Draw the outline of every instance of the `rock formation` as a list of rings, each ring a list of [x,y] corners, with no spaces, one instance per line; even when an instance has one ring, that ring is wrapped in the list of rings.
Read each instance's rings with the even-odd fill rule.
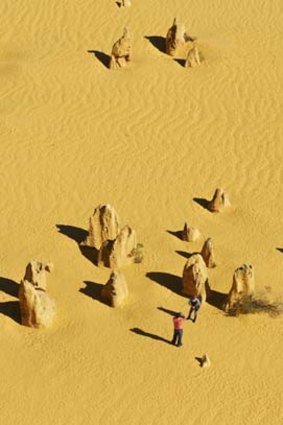
[[[103,205],[99,205],[94,211],[92,215],[89,220],[89,234],[85,241],[81,244],[86,246],[93,247],[99,250],[103,243],[108,240],[113,241],[117,237],[119,230],[119,221],[118,216],[114,208],[108,204]]]
[[[208,202],[207,208],[212,212],[221,212],[227,208],[228,207],[230,207],[230,204],[229,199],[226,193],[223,189],[219,188],[215,190],[215,192],[213,197],[211,201]]]
[[[131,49],[132,49],[130,36],[127,28],[125,28],[123,34],[123,36],[115,42],[112,48],[111,57],[110,61],[109,68],[113,70],[118,69],[122,67],[125,67],[127,64],[131,59]]]
[[[189,51],[185,62],[185,67],[187,68],[191,67],[190,68],[200,65],[201,61],[200,60],[199,52],[197,46],[194,45]]]
[[[55,313],[55,304],[53,300],[41,289],[34,286],[33,284],[26,280],[23,280],[20,285],[19,292],[19,301],[20,305],[21,317],[22,324],[29,327],[38,328],[44,328],[49,327],[52,323]]]
[[[213,249],[213,245],[212,240],[211,238],[208,238],[205,242],[202,248],[201,253],[202,256],[207,267],[210,268],[214,268],[216,265]]]
[[[189,297],[197,296],[204,303],[209,295],[209,288],[208,281],[207,268],[203,259],[200,254],[193,254],[188,260],[184,267],[183,271],[182,284],[182,290],[183,294]]]
[[[131,263],[135,261],[134,253],[137,247],[136,232],[130,226],[126,225],[122,229],[114,241],[107,241],[103,243],[99,252],[98,257],[98,264],[115,269],[119,268],[124,265]]]
[[[26,267],[24,278],[23,280],[26,281],[30,282],[33,286],[39,288],[43,290],[46,290],[46,272],[52,272],[54,267],[52,263],[48,262],[49,263],[42,263],[38,261],[32,260]]]
[[[176,51],[180,46],[184,45],[189,38],[186,34],[184,24],[180,23],[177,18],[174,18],[173,24],[169,29],[166,36],[166,53],[171,56],[175,56],[174,55]]]
[[[122,0],[121,2],[121,6],[126,7],[130,7],[131,5],[131,0]]]
[[[233,281],[231,289],[227,297],[226,302],[223,309],[227,312],[235,311],[237,308],[246,297],[250,297],[254,294],[255,286],[254,273],[254,269],[252,265],[243,264],[243,265],[235,270],[233,277]]]
[[[209,358],[207,354],[204,354],[201,359],[201,367],[210,367],[211,363]]]
[[[200,234],[199,230],[197,228],[189,227],[185,222],[184,228],[182,232],[182,240],[184,241],[193,242],[195,241],[199,238]]]
[[[128,295],[128,290],[125,277],[122,273],[116,271],[112,272],[108,281],[102,289],[101,294],[102,299],[106,301],[111,307],[117,307],[121,306],[124,302]]]

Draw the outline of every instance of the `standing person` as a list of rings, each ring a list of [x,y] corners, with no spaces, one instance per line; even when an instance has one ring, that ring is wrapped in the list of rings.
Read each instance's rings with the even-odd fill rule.
[[[173,338],[171,343],[179,347],[182,346],[183,327],[185,322],[185,316],[181,313],[177,313],[173,318],[174,331]]]
[[[191,307],[190,308],[189,314],[187,318],[187,320],[191,320],[190,319],[195,323],[197,318],[198,312],[201,305],[201,301],[195,296],[189,298],[188,302]],[[192,320],[191,317],[194,312],[194,317]]]

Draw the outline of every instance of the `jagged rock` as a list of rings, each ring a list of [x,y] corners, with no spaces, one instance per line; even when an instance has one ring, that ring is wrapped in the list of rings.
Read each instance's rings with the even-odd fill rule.
[[[212,199],[212,200],[208,202],[207,208],[212,212],[221,212],[227,208],[231,206],[229,199],[226,193],[223,189],[219,188],[215,191],[213,198]]]
[[[112,272],[108,281],[102,289],[101,294],[102,299],[106,301],[111,307],[117,307],[121,306],[124,302],[128,295],[128,290],[125,277],[122,273],[116,271]]]
[[[191,67],[191,68],[201,64],[199,53],[197,46],[193,46],[192,49],[189,50],[185,63],[185,67],[187,68]]]
[[[48,272],[52,272],[54,268],[53,264],[50,262],[46,263],[42,263],[38,261],[32,260],[26,267],[24,278],[23,280],[25,280],[29,282],[34,286],[41,289],[46,290],[46,271]]]
[[[233,281],[231,289],[227,297],[226,302],[223,309],[227,312],[234,311],[240,305],[241,301],[248,297],[250,297],[254,294],[255,286],[254,273],[254,269],[252,265],[243,264],[243,265],[235,270],[233,277]]]
[[[183,271],[182,284],[182,290],[183,294],[189,297],[195,296],[201,299],[202,302],[205,302],[207,297],[209,297],[209,292],[210,290],[208,282],[207,268],[203,259],[200,254],[193,254],[188,260],[184,267]]]
[[[103,243],[107,240],[113,240],[117,237],[119,230],[119,221],[118,216],[114,208],[108,204],[100,205],[95,209],[93,214],[89,220],[89,234],[85,241],[81,244],[86,246],[93,247],[99,250]]]
[[[204,354],[201,359],[201,366],[204,367],[210,367],[211,363],[209,358],[207,354]]]
[[[125,27],[123,34],[123,36],[115,42],[112,48],[111,57],[110,61],[109,68],[113,70],[123,67],[125,67],[127,64],[131,59],[131,48],[132,50],[131,39],[129,34],[129,30]]]
[[[39,288],[37,288],[31,283],[29,281],[23,280],[20,285],[19,292],[19,299],[21,315],[21,320],[23,325],[30,327],[38,328],[42,328],[49,327],[52,323],[55,313],[55,304],[53,300],[46,294],[46,292]]]
[[[214,256],[212,239],[210,238],[208,238],[205,242],[202,248],[201,253],[202,256],[207,267],[209,268],[213,268],[217,265],[216,264]]]
[[[135,261],[134,253],[137,247],[136,232],[130,226],[126,225],[122,229],[114,241],[108,241],[104,242],[98,254],[98,264],[115,269],[127,264],[132,263]]]
[[[166,53],[169,55],[174,56],[175,53],[178,48],[185,44],[187,40],[192,40],[186,33],[184,24],[179,22],[178,18],[174,18],[173,24],[169,29],[166,36]]]
[[[122,0],[121,2],[121,6],[126,7],[130,7],[131,5],[131,0]]]
[[[182,232],[182,240],[185,241],[192,242],[196,241],[199,237],[200,236],[200,232],[197,228],[189,227],[185,222],[184,228]]]

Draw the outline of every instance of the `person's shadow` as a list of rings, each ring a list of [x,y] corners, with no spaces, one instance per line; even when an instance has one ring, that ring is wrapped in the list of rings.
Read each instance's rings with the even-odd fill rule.
[[[136,328],[131,328],[130,331],[138,335],[150,338],[154,340],[160,341],[168,344],[172,344],[170,343],[172,342],[158,335],[151,333],[145,331],[139,328],[135,327]]]

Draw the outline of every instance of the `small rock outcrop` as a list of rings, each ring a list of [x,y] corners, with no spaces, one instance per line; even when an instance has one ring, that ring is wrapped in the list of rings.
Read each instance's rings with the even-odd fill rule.
[[[23,280],[20,285],[19,290],[19,301],[20,305],[21,317],[22,324],[29,327],[38,328],[43,328],[50,327],[52,323],[55,313],[55,304],[53,300],[41,289],[34,286],[33,284],[26,280]]]
[[[111,57],[109,67],[112,70],[118,69],[122,67],[125,67],[127,64],[131,59],[131,54],[132,46],[129,31],[126,27],[123,32],[123,36],[115,42],[112,48]]]
[[[108,281],[102,289],[101,293],[101,297],[106,303],[112,307],[118,307],[122,305],[125,301],[128,295],[128,290],[125,278],[123,274],[117,271],[113,271],[110,276]]]
[[[202,256],[199,254],[193,254],[188,260],[185,265],[183,270],[182,283],[182,290],[183,294],[189,297],[195,296],[201,299],[202,302],[205,302],[207,297],[210,295],[209,290],[207,268],[204,261]]]
[[[121,6],[124,7],[130,7],[131,5],[131,0],[122,0],[121,2]]]
[[[202,248],[201,253],[202,256],[206,265],[208,268],[212,268],[216,267],[216,264],[214,254],[212,239],[210,238],[208,238],[205,242]]]
[[[228,312],[235,311],[237,308],[246,297],[250,297],[254,294],[255,286],[254,273],[254,269],[252,265],[243,264],[243,265],[235,270],[233,277],[233,281],[231,289],[227,297],[226,302],[224,306],[224,311],[228,313]]]
[[[98,254],[98,264],[102,266],[109,267],[113,269],[119,269],[121,266],[132,263],[135,261],[134,253],[137,247],[136,233],[134,229],[126,224],[122,229],[114,241],[108,241],[104,242]]]
[[[185,62],[185,67],[188,68],[192,68],[197,66],[200,65],[201,61],[200,60],[199,50],[198,50],[197,46],[194,45],[189,51]]]
[[[197,240],[200,236],[200,232],[197,228],[189,227],[186,222],[183,228],[181,236],[183,241],[193,242]]]
[[[206,368],[210,367],[211,363],[209,358],[207,354],[204,354],[201,358],[201,367],[205,367],[203,368],[208,367]]]
[[[32,260],[26,267],[25,274],[23,280],[26,281],[30,282],[34,287],[39,288],[43,290],[46,290],[46,272],[52,272],[54,268],[53,264],[51,262],[43,263],[38,261]]]
[[[229,199],[226,193],[223,189],[219,188],[215,190],[215,192],[213,197],[211,201],[208,202],[207,207],[211,212],[221,212],[227,208],[231,206]]]
[[[84,242],[82,242],[82,245],[97,248],[95,249],[99,250],[103,243],[108,240],[112,241],[115,240],[119,232],[119,221],[118,216],[114,208],[108,204],[100,205],[94,209],[93,215],[89,218],[89,234]]]
[[[173,24],[169,29],[166,36],[166,53],[171,56],[174,56],[178,48],[184,45],[189,38],[186,33],[184,24],[179,22],[177,18],[174,18]]]

